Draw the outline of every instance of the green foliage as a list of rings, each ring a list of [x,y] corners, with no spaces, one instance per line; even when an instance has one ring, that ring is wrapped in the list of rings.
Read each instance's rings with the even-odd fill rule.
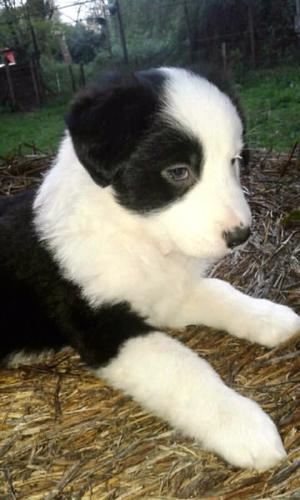
[[[130,63],[131,67],[136,67],[166,64],[185,64],[203,59],[221,63],[221,43],[226,43],[229,64],[238,75],[242,75],[251,65],[251,52],[249,18],[253,19],[255,46],[254,56],[258,67],[269,67],[274,64],[291,63],[299,58],[299,48],[294,29],[295,0],[126,0],[120,0],[121,9]],[[61,61],[61,55],[57,38],[54,34],[59,31],[66,34],[72,56],[75,62],[95,62],[96,67],[102,64],[116,67],[123,59],[117,15],[113,0],[107,0],[106,4],[112,8],[106,11],[107,27],[99,35],[82,24],[74,25],[67,25],[59,21],[58,14],[52,16],[50,0],[27,0],[22,4],[20,0],[0,0],[0,45],[11,45],[16,49],[18,62],[30,57],[33,51],[32,36],[29,25],[28,12],[36,36],[40,52],[50,58]],[[91,11],[99,9],[101,2],[91,2]]]
[[[28,8],[30,12],[30,14],[33,18],[46,19],[49,15],[51,11],[50,5],[49,2],[42,0],[27,0],[26,5]]]
[[[129,0],[122,0],[121,8],[128,52],[131,66],[138,67],[153,66],[166,63],[170,64],[175,61],[179,64],[184,62],[186,50],[186,38],[180,39],[182,28],[183,4],[173,1],[167,2],[159,0],[141,0],[137,1]],[[118,22],[116,16],[112,16],[109,20],[109,27],[113,58],[122,58],[122,50],[120,42],[119,29]]]
[[[229,62],[234,65],[237,54],[239,54],[238,70],[241,74],[252,65],[249,22],[252,16],[254,30],[255,48],[253,56],[256,60],[257,65],[266,67],[276,63],[297,60],[298,52],[297,39],[294,30],[295,0],[289,0],[167,0],[121,0],[121,7],[129,57],[132,64],[149,66],[154,62],[160,64],[171,64],[175,59],[178,64],[188,61],[203,59],[221,63],[221,43],[226,43]],[[120,53],[120,40],[116,15],[111,16],[109,26],[111,35],[113,54]]]
[[[43,79],[46,85],[46,89],[48,94],[50,98],[54,96],[60,96],[61,101],[69,99],[73,92],[72,83],[70,75],[69,68],[65,63],[43,56],[41,59],[41,64]],[[72,64],[72,69],[77,90],[80,86],[80,73],[79,66],[75,64]]]
[[[82,23],[79,23],[69,30],[67,37],[67,41],[72,58],[75,63],[81,62],[86,63],[91,62],[95,57],[99,51],[103,43],[103,39],[101,34],[95,32],[89,29]]]
[[[27,51],[28,41],[26,25],[24,25],[24,14],[23,10],[19,7],[15,9],[3,8],[0,1],[0,46],[7,46],[12,47],[17,50],[20,58],[24,57]]]
[[[24,7],[20,7],[13,9],[1,9],[1,0],[0,1],[0,45],[15,48],[17,63],[21,63],[28,60],[34,54],[33,33],[36,39],[39,53],[51,57],[60,57],[60,52],[58,42],[54,35],[57,30],[64,30],[65,26],[58,21],[47,19],[45,12],[39,14],[38,8],[39,4],[38,1],[30,11],[30,17],[28,17],[28,12]]]

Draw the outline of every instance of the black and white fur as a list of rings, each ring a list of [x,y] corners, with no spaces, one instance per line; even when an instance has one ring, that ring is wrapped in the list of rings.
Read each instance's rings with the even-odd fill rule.
[[[239,182],[239,162],[243,149],[243,125],[235,102],[212,81],[185,70],[170,68],[138,73],[124,80],[115,77],[98,88],[81,94],[74,102],[67,120],[68,129],[61,144],[57,158],[38,191],[0,200],[0,233],[1,333],[0,356],[3,362],[12,365],[23,355],[72,345],[95,374],[131,395],[144,406],[200,442],[202,446],[219,454],[234,465],[260,469],[271,467],[286,455],[274,423],[256,403],[240,395],[225,385],[209,364],[179,342],[164,333],[165,327],[180,328],[189,324],[203,324],[225,330],[238,337],[272,347],[294,335],[300,328],[300,319],[290,308],[264,300],[248,297],[223,281],[205,277],[210,266],[248,237],[251,215]]]

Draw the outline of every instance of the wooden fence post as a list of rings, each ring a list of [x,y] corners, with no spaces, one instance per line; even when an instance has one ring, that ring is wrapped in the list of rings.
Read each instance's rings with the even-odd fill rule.
[[[56,72],[56,82],[58,93],[61,93],[61,84],[59,74],[60,73]]]
[[[123,52],[123,56],[124,62],[127,66],[129,63],[129,61],[127,47],[123,22],[119,0],[116,0],[115,3],[117,16],[119,25],[120,36]]]
[[[70,65],[69,63],[68,68],[71,81],[73,93],[74,92],[76,91],[76,86],[73,70],[71,63]]]
[[[31,76],[34,88],[36,99],[38,106],[40,106],[41,102],[41,97],[38,84],[36,72],[36,69],[34,65],[33,59],[31,59],[30,62],[30,66]]]
[[[12,105],[13,108],[16,108],[17,104],[14,89],[13,82],[11,77],[9,65],[7,61],[5,59],[5,66],[7,81],[9,90],[10,98]]]
[[[187,0],[184,0],[183,7],[184,11],[184,15],[186,24],[188,40],[189,44],[189,48],[190,62],[192,63],[194,58],[193,49],[193,38],[191,25]]]
[[[248,27],[249,31],[250,43],[251,65],[254,70],[256,66],[256,49],[255,38],[254,27],[253,8],[251,2],[248,2]]]

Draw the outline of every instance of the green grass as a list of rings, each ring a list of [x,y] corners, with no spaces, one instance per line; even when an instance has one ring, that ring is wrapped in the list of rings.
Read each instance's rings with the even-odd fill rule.
[[[289,151],[296,141],[300,141],[300,66],[296,67],[283,67],[272,70],[263,70],[251,73],[245,76],[244,82],[238,85],[238,89],[247,118],[247,142],[252,147],[260,147],[269,148],[279,151]],[[67,108],[66,104],[57,102],[43,107],[35,112],[27,113],[0,113],[0,155],[5,155],[19,151],[23,143],[34,144],[43,151],[52,153],[56,151],[58,144],[63,132],[64,124],[63,118]]]
[[[26,113],[0,113],[0,155],[3,156],[18,152],[29,151],[25,144],[34,145],[43,152],[54,153],[56,150],[64,129],[64,116],[67,108],[66,104],[58,103],[45,106],[35,111]]]
[[[266,70],[252,73],[247,82],[240,86],[239,91],[247,119],[247,139],[250,146],[255,147],[263,147],[273,149],[277,151],[289,151],[295,143],[300,140],[300,67],[296,68],[282,68],[274,70]]]

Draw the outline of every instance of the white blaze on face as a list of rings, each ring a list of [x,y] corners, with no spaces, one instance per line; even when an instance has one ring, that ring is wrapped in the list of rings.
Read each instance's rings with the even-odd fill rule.
[[[226,244],[222,235],[224,231],[229,231],[240,225],[249,226],[251,222],[250,210],[243,194],[237,173],[232,163],[232,159],[239,155],[243,146],[242,134],[243,130],[241,120],[235,107],[231,100],[215,86],[205,79],[183,70],[166,68],[162,70],[168,77],[165,92],[163,114],[164,118],[179,130],[183,131],[198,139],[203,151],[203,158],[200,179],[190,191],[180,200],[175,202],[166,209],[150,218],[148,222],[160,226],[164,233],[178,250],[195,257],[216,258],[222,257],[227,251]]]

